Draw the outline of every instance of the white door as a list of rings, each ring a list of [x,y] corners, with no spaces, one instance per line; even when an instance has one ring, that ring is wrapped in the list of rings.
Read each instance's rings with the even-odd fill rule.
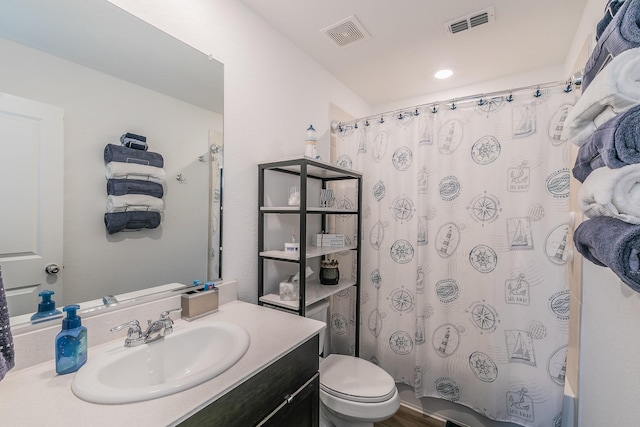
[[[64,153],[63,112],[61,108],[7,94],[0,93],[0,265],[11,316],[36,312],[39,292],[48,289],[55,292],[54,299],[59,306],[62,302],[63,230],[63,175]],[[47,265],[59,266],[60,271],[56,273],[46,273]]]

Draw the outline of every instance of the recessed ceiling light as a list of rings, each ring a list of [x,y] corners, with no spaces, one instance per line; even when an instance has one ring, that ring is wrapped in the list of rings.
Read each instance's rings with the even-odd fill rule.
[[[453,75],[453,71],[450,69],[441,69],[434,74],[434,77],[438,79],[445,79],[450,77]]]

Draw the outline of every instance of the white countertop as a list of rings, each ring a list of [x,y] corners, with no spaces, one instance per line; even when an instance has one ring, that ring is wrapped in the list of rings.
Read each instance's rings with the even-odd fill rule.
[[[218,376],[200,385],[176,394],[143,402],[119,405],[104,405],[89,403],[77,398],[71,391],[71,383],[75,374],[56,375],[53,360],[32,367],[9,373],[0,383],[0,424],[15,426],[30,426],[40,424],[50,426],[64,426],[89,425],[93,427],[114,425],[157,426],[175,425],[209,404],[271,363],[289,352],[323,329],[324,323],[244,302],[235,301],[220,306],[219,312],[192,322],[176,319],[174,327],[179,328],[192,323],[210,320],[226,321],[244,327],[250,335],[250,345],[245,355],[233,366]],[[118,339],[89,349],[88,360],[90,364],[92,350],[105,346],[113,346],[115,342],[124,344],[124,339]]]

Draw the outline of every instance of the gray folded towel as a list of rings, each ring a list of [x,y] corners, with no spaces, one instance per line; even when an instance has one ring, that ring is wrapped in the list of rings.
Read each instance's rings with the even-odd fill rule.
[[[640,46],[640,0],[626,0],[619,8],[602,33],[585,66],[585,70],[582,83],[582,92],[586,91],[589,85],[597,74],[615,57],[626,50]]]
[[[599,40],[602,35],[610,22],[624,3],[624,0],[620,1],[616,0],[609,0],[607,4],[603,18],[599,21],[596,27],[596,40]]]
[[[129,179],[109,179],[107,182],[107,194],[110,195],[117,196],[133,194],[149,195],[158,198],[162,198],[164,193],[163,186],[160,184],[155,182]]]
[[[640,292],[640,225],[630,224],[615,218],[602,216],[589,219],[580,224],[575,230],[573,239],[577,250],[588,260],[597,265],[609,267],[623,282],[636,292]]]
[[[104,220],[108,234],[113,234],[122,231],[126,229],[131,230],[139,230],[145,228],[153,229],[158,227],[161,222],[161,216],[159,212],[137,211],[128,211],[130,212],[109,213],[105,213]]]
[[[142,164],[162,168],[164,164],[162,155],[158,153],[130,148],[121,145],[107,144],[104,150],[104,162],[108,163],[112,161],[119,162]]]
[[[10,320],[2,276],[2,271],[0,266],[0,381],[4,378],[8,371],[15,366],[15,356],[13,342],[10,325]]]
[[[605,167],[616,169],[632,164],[640,164],[640,104],[612,118],[599,127],[591,134],[580,148],[577,155],[574,167],[572,171],[575,178],[582,183],[595,168]]]

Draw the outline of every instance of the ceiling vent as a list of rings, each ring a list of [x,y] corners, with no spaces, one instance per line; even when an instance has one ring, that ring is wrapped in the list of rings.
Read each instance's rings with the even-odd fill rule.
[[[448,33],[454,34],[477,27],[478,26],[492,22],[495,20],[494,6],[491,6],[485,9],[450,21],[444,24]]]
[[[356,43],[370,38],[369,34],[355,16],[353,15],[321,30],[319,30],[339,47],[346,47]]]

